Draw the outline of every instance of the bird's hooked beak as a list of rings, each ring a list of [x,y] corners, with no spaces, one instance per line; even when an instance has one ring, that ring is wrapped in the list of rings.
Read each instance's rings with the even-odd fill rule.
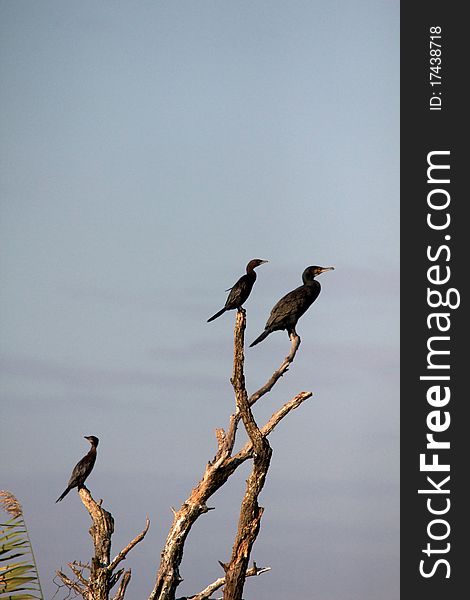
[[[336,269],[332,266],[328,267],[323,267],[321,268],[319,273],[321,274],[321,273],[333,270]]]

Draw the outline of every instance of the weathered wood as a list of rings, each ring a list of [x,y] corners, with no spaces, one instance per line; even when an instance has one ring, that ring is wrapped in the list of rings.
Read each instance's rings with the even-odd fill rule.
[[[131,578],[131,571],[130,569],[124,573],[120,583],[118,590],[113,599],[114,600],[123,600],[127,587]]]
[[[300,338],[296,335],[291,335],[291,350],[280,366],[260,389],[248,398],[244,375],[244,334],[246,323],[246,312],[240,308],[236,317],[234,343],[234,367],[232,377],[236,401],[236,411],[232,415],[226,432],[220,428],[216,430],[217,451],[213,459],[207,463],[203,476],[178,511],[173,508],[173,520],[162,551],[154,588],[150,594],[149,600],[175,600],[177,588],[182,580],[179,569],[182,561],[185,541],[195,521],[209,509],[205,503],[246,460],[253,459],[253,468],[247,482],[247,486],[241,509],[238,531],[225,577],[218,580],[216,590],[225,585],[225,594],[233,594],[229,598],[240,598],[245,578],[252,575],[248,569],[251,548],[258,534],[263,508],[258,506],[257,498],[263,487],[272,452],[267,437],[280,421],[290,412],[311,396],[311,392],[302,392],[278,409],[263,427],[259,428],[255,421],[250,407],[269,391],[288,369],[294,359],[300,344]],[[241,419],[250,438],[237,454],[232,456],[238,425]]]
[[[146,524],[143,531],[139,534],[132,540],[129,543],[124,549],[120,551],[116,557],[112,560],[108,567],[109,571],[114,571],[117,566],[126,558],[128,553],[141,541],[142,541],[148,531],[150,525],[150,521],[148,517],[146,519]]]
[[[270,391],[281,377],[287,372],[291,364],[294,360],[301,342],[300,337],[295,333],[290,334],[291,344],[291,348],[288,355],[284,359],[280,366],[273,373],[264,385],[253,393],[248,399],[250,407],[254,405],[259,399]],[[234,446],[237,428],[241,418],[241,414],[237,406],[237,411],[231,416],[225,444],[228,451],[231,452]]]
[[[246,389],[244,373],[244,333],[246,325],[246,316],[244,310],[239,310],[237,314],[234,336],[234,366],[232,380],[237,408],[253,447],[253,464],[251,473],[247,480],[245,493],[241,506],[237,533],[233,547],[231,559],[227,567],[223,599],[228,600],[241,600],[252,547],[259,532],[261,519],[264,509],[258,505],[258,498],[264,486],[265,480],[269,467],[272,454],[272,450],[266,436],[260,430],[255,420],[251,410]]]
[[[225,576],[217,579],[217,580],[210,584],[203,590],[197,594],[181,600],[208,600],[213,593],[225,585],[226,578]],[[246,571],[245,577],[247,578],[260,575],[271,570],[271,568],[269,567],[258,568],[255,562],[252,567]]]
[[[237,467],[249,457],[249,451],[244,458],[237,461],[225,454],[215,461],[207,464],[204,474],[201,480],[178,511],[174,511],[174,518],[161,555],[160,565],[157,574],[155,586],[150,595],[148,600],[174,600],[177,587],[182,580],[180,576],[179,569],[183,556],[184,544],[193,525],[198,518],[209,511],[206,502],[227,480]]]
[[[110,588],[110,580],[112,573],[108,568],[110,561],[111,539],[114,529],[114,520],[110,512],[107,511],[93,499],[90,492],[86,487],[79,488],[79,494],[82,502],[88,511],[92,519],[92,525],[89,532],[93,540],[95,553],[91,561],[90,576],[88,582],[89,600],[108,600]]]
[[[76,562],[69,565],[77,580],[72,580],[59,570],[56,574],[68,588],[79,594],[86,600],[109,600],[111,590],[122,576],[117,592],[113,600],[123,600],[131,575],[131,571],[122,569],[118,572],[115,572],[116,567],[124,560],[132,548],[144,538],[151,522],[147,519],[145,529],[131,541],[114,559],[110,562],[111,540],[114,529],[114,519],[111,513],[105,510],[101,505],[101,500],[98,504],[93,498],[90,491],[83,485],[78,491],[82,502],[90,515],[92,522],[89,532],[93,540],[94,552],[90,565],[85,565]],[[83,574],[84,569],[89,570],[89,576],[87,580]]]

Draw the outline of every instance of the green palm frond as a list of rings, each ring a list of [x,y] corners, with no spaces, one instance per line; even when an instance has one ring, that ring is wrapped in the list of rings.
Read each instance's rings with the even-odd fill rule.
[[[7,491],[0,490],[0,507],[13,517],[9,520],[0,523],[0,600],[43,600],[43,595],[40,583],[36,562],[26,526],[21,505],[14,495]]]

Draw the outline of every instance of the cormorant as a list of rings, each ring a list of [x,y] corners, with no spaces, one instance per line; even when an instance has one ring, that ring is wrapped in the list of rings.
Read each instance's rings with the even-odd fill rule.
[[[217,318],[228,310],[237,309],[242,306],[249,296],[255,282],[256,278],[255,268],[269,261],[258,259],[254,259],[249,261],[246,267],[246,273],[229,289],[230,293],[227,298],[224,308],[223,308],[207,320],[207,323]]]
[[[67,487],[60,497],[55,501],[57,502],[61,501],[68,494],[70,490],[76,487],[79,489],[83,487],[85,481],[91,472],[96,460],[97,451],[96,449],[100,440],[94,436],[83,436],[90,442],[91,446],[89,451],[76,465],[73,470],[69,481]]]
[[[250,344],[251,348],[263,340],[272,332],[278,330],[287,330],[288,336],[292,333],[296,334],[295,328],[299,319],[307,310],[319,295],[321,288],[320,283],[314,278],[325,271],[333,270],[334,267],[309,266],[304,271],[302,275],[303,285],[288,293],[275,304],[266,323],[264,332]]]

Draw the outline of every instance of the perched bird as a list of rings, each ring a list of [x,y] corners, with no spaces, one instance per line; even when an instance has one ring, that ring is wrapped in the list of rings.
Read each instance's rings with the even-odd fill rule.
[[[246,272],[232,287],[225,291],[230,291],[224,307],[206,321],[209,322],[217,318],[227,311],[240,308],[248,298],[255,282],[256,278],[255,268],[264,263],[269,261],[258,259],[254,259],[249,261],[246,267]]]
[[[79,489],[83,487],[85,481],[91,472],[96,460],[97,451],[96,449],[100,440],[94,436],[83,436],[90,442],[91,446],[89,451],[76,465],[73,470],[69,481],[67,487],[60,497],[55,501],[57,502],[61,501],[68,494],[70,490],[76,487]]]
[[[333,270],[334,267],[309,266],[304,271],[302,275],[303,285],[288,293],[275,304],[266,323],[264,332],[250,344],[250,348],[254,346],[265,339],[272,332],[278,330],[287,330],[289,337],[292,333],[296,334],[295,328],[299,319],[307,310],[319,295],[321,288],[320,283],[314,278],[326,271]]]

